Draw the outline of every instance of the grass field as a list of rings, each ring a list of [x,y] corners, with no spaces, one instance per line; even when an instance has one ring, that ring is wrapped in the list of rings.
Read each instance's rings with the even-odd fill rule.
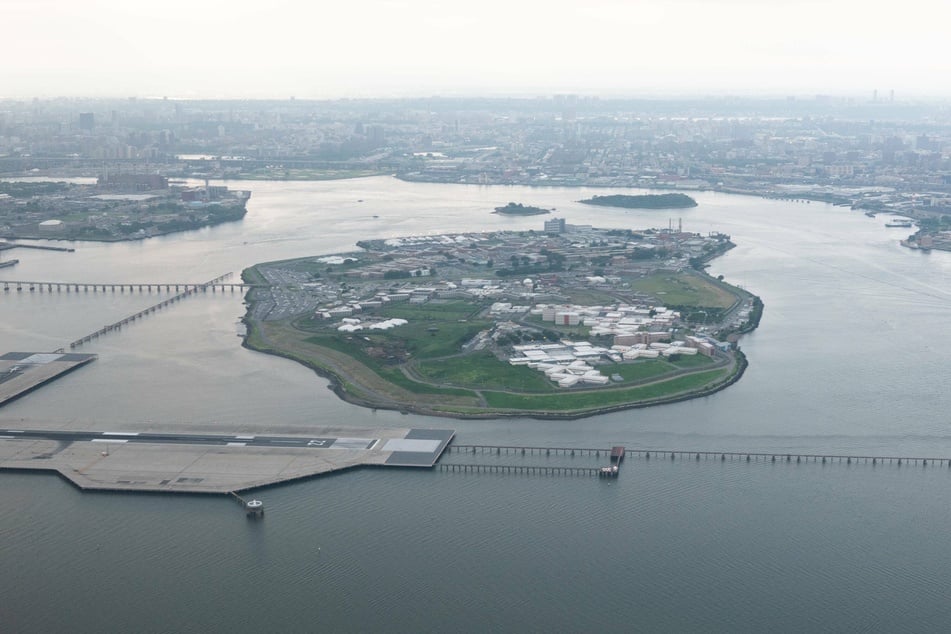
[[[481,352],[461,357],[428,361],[419,364],[416,369],[417,373],[428,381],[458,385],[474,388],[503,389],[531,392],[552,392],[556,389],[553,383],[542,373],[524,366],[517,367],[500,361],[489,352]]]
[[[631,287],[635,290],[649,294],[657,298],[663,305],[710,307],[725,309],[731,307],[736,300],[736,296],[713,282],[706,279],[695,273],[687,271],[679,272],[659,271],[647,277],[631,281]]]
[[[523,410],[563,412],[590,409],[628,403],[634,403],[674,396],[678,394],[695,390],[727,378],[730,369],[719,369],[679,377],[653,384],[623,389],[601,390],[545,395],[533,395],[498,392],[485,392],[484,396],[488,405],[493,408]]]
[[[369,370],[389,382],[401,388],[416,394],[436,394],[462,396],[472,396],[471,390],[456,388],[444,388],[414,381],[404,375],[398,367],[385,365],[362,352],[359,347],[341,337],[331,336],[313,336],[307,338],[307,342],[326,348],[342,352],[356,359]]]

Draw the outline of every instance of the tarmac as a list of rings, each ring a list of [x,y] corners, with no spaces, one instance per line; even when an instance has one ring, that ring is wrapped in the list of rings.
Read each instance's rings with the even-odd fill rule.
[[[56,472],[82,490],[211,494],[228,494],[364,466],[432,468],[454,436],[454,430],[394,428],[365,429],[330,427],[282,430],[282,435],[257,436],[243,430],[241,434],[203,433],[184,433],[152,427],[135,431],[70,431],[32,428],[0,429],[0,470]]]
[[[20,352],[9,352],[0,356],[0,406],[24,395],[96,359],[96,354]]]

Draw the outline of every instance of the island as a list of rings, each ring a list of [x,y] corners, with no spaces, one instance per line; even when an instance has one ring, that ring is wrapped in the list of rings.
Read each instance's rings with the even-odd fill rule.
[[[756,327],[763,308],[757,296],[704,273],[705,263],[733,246],[726,234],[701,235],[664,229],[604,229],[567,225],[559,235],[531,230],[427,236],[359,241],[359,251],[257,264],[242,272],[247,285],[244,347],[295,360],[315,370],[341,398],[366,407],[461,418],[533,417],[538,418],[573,418],[700,397],[725,388],[740,378],[748,363],[736,343],[741,334]]]
[[[224,186],[211,185],[206,181],[203,186],[171,185],[166,177],[155,174],[127,173],[113,173],[100,176],[95,184],[80,184],[64,182],[22,181],[0,183],[0,237],[15,238],[105,241],[133,240],[211,226],[243,219],[251,192],[231,190]]]
[[[520,203],[509,202],[508,204],[504,206],[496,207],[493,213],[508,215],[538,215],[551,213],[550,211],[536,206],[527,206]]]
[[[585,204],[636,209],[679,209],[697,207],[697,202],[691,197],[682,193],[667,193],[665,194],[631,195],[613,195],[595,196],[589,199],[578,201]]]

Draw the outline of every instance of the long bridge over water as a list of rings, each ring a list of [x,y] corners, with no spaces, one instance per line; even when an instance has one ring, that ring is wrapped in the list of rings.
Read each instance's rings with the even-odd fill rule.
[[[90,341],[115,330],[119,330],[125,325],[135,321],[162,308],[200,291],[206,293],[208,288],[214,289],[221,286],[241,286],[240,284],[236,285],[223,284],[222,282],[233,274],[228,272],[202,284],[192,284],[182,285],[184,289],[175,295],[115,322],[74,341],[69,344],[70,349],[74,349]]]
[[[624,456],[649,461],[653,460],[699,462],[703,461],[781,464],[860,465],[928,468],[933,467],[951,468],[951,458],[919,456],[827,454],[787,452],[717,451],[703,451],[676,449],[625,449]],[[445,451],[446,455],[461,454],[466,462],[441,461],[435,466],[443,471],[467,473],[486,473],[552,475],[595,476],[602,470],[596,467],[540,464],[536,462],[530,464],[507,462],[474,462],[478,456],[513,457],[581,457],[610,458],[611,450],[606,448],[455,444],[450,444]]]
[[[263,288],[273,286],[266,284],[255,284],[240,282],[235,283],[222,281],[227,275],[212,281],[204,283],[186,282],[147,282],[139,283],[42,281],[32,280],[0,280],[4,291],[21,291],[26,290],[44,292],[127,292],[180,292],[187,291],[194,292],[246,290],[257,287]]]

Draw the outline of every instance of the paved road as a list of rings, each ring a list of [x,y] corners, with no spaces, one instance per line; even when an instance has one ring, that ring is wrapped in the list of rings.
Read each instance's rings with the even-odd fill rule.
[[[31,430],[0,429],[0,440],[37,439],[70,442],[137,443],[162,444],[183,444],[229,446],[316,448],[372,449],[379,441],[375,438],[344,438],[322,437],[318,438],[275,436],[186,434],[106,432],[87,431]]]

